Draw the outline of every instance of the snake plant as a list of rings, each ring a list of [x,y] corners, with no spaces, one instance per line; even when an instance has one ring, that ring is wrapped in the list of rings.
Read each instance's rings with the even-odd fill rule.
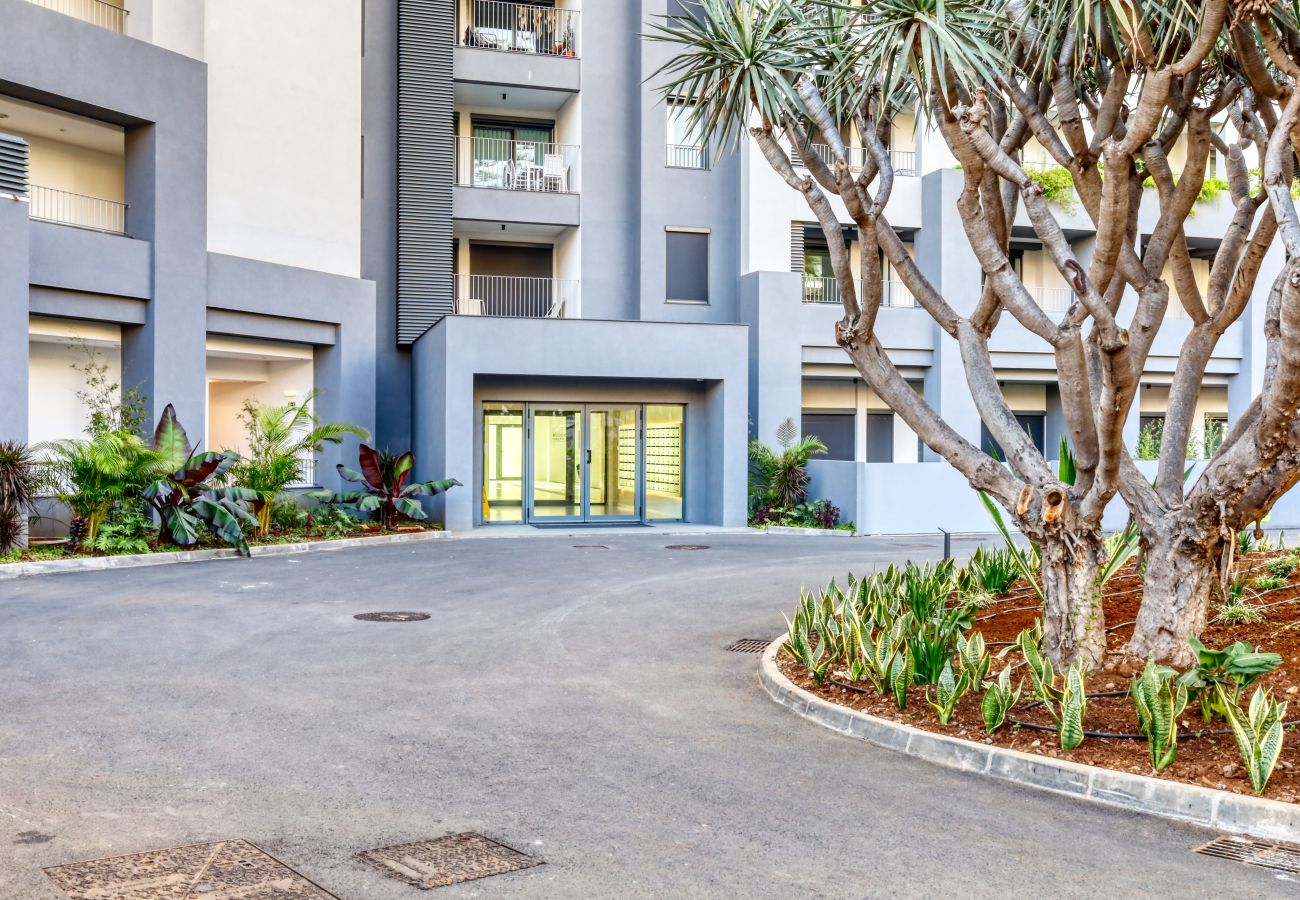
[[[1087,704],[1084,679],[1085,670],[1082,662],[1078,661],[1066,672],[1060,705],[1060,713],[1058,719],[1058,731],[1062,750],[1068,752],[1076,748],[1084,740],[1083,721]]]
[[[1263,688],[1257,689],[1252,696],[1248,710],[1244,713],[1221,687],[1217,688],[1252,788],[1258,794],[1262,794],[1277,762],[1283,745],[1283,723],[1288,703],[1273,701],[1270,692]]]
[[[950,662],[945,664],[936,683],[936,690],[933,697],[927,687],[926,696],[927,702],[934,709],[941,724],[947,725],[953,716],[957,702],[966,694],[974,682],[971,680],[970,671],[965,669],[959,674],[955,676]]]
[[[985,680],[991,665],[991,658],[987,651],[984,637],[979,631],[973,631],[968,639],[966,636],[957,636],[957,657],[962,673],[968,675],[971,686],[980,684]]]
[[[1172,764],[1177,757],[1178,717],[1186,708],[1188,701],[1187,687],[1183,684],[1174,685],[1172,668],[1157,665],[1153,659],[1149,659],[1142,673],[1131,681],[1130,694],[1136,708],[1140,733],[1146,736],[1153,770],[1160,771]]]
[[[889,673],[889,683],[899,710],[906,708],[907,698],[906,690],[911,684],[915,675],[915,668],[908,643],[902,643],[894,656]]]
[[[1011,687],[1011,666],[1006,666],[1001,671],[996,681],[988,681],[983,684],[986,692],[981,704],[981,713],[987,733],[992,734],[1003,725],[1009,712],[1020,699],[1023,682],[1018,682],[1014,690]]]

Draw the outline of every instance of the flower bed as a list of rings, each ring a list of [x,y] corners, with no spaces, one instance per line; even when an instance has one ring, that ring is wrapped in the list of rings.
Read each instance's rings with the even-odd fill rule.
[[[1205,722],[1195,690],[1179,716],[1175,758],[1165,769],[1154,771],[1148,740],[1141,734],[1131,684],[1144,668],[1144,661],[1124,657],[1121,649],[1131,634],[1141,595],[1140,578],[1131,562],[1105,586],[1103,602],[1111,654],[1105,667],[1082,677],[1088,697],[1082,721],[1083,741],[1068,752],[1062,749],[1055,717],[1038,701],[1029,665],[1015,642],[1038,621],[1038,596],[1024,580],[1016,581],[1007,591],[977,597],[972,621],[964,622],[959,633],[983,636],[990,658],[988,671],[975,687],[956,701],[946,725],[928,701],[941,702],[941,686],[910,680],[905,689],[906,706],[900,710],[893,692],[876,688],[859,660],[856,681],[844,656],[827,666],[825,658],[813,667],[825,666],[820,684],[809,666],[794,657],[790,641],[776,659],[780,670],[798,686],[839,705],[923,729],[1026,752],[1242,793],[1254,793],[1236,739],[1222,713]],[[1236,586],[1243,592],[1239,603],[1218,606],[1201,638],[1206,647],[1223,648],[1238,642],[1281,656],[1280,664],[1245,685],[1237,699],[1243,716],[1253,692],[1264,687],[1275,701],[1291,701],[1280,733],[1281,753],[1261,796],[1289,802],[1300,802],[1300,733],[1291,722],[1300,718],[1300,569],[1296,557],[1280,551],[1255,551],[1238,558]],[[989,734],[981,707],[987,688],[1010,665],[1010,684],[1022,683],[1022,694],[1001,727]],[[961,654],[954,648],[948,665],[961,678]],[[816,654],[823,642],[816,633],[807,649]],[[1179,675],[1167,678],[1175,696]]]

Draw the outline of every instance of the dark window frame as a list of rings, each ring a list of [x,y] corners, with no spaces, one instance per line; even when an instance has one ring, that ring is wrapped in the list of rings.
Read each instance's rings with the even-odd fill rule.
[[[704,306],[711,305],[712,286],[711,267],[712,261],[711,230],[702,228],[676,227],[665,227],[665,303]],[[672,249],[674,237],[681,238],[702,238],[704,242],[703,270],[704,276],[703,297],[673,297],[674,271],[680,274],[681,270],[672,265]]]

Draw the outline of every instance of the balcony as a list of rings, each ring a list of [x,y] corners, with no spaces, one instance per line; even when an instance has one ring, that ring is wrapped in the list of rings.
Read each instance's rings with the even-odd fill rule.
[[[125,33],[128,12],[120,6],[105,0],[28,0],[36,5],[59,12],[117,33]]]
[[[842,302],[836,278],[803,275],[803,303],[818,304],[838,304]],[[888,281],[883,284],[882,306],[894,308],[913,308],[917,306],[914,296],[901,281]],[[863,290],[863,285],[859,283],[859,291]]]
[[[500,100],[500,86],[512,86],[510,100],[516,107],[555,111],[580,89],[579,42],[579,14],[577,10],[495,0],[461,0],[460,31],[454,62],[457,103],[483,106]]]
[[[575,280],[512,276],[461,274],[455,276],[455,302],[457,315],[527,318],[564,318],[566,311],[575,309],[578,297],[579,282]]]
[[[710,160],[707,148],[696,144],[668,144],[666,150],[666,166],[670,168],[679,168],[705,170],[710,169]]]
[[[114,234],[125,234],[127,204],[120,202],[33,184],[30,188],[30,202],[29,215],[30,219]]]
[[[1065,313],[1075,298],[1074,292],[1067,288],[1049,288],[1038,286],[1026,286],[1026,290],[1044,311],[1052,313]]]
[[[457,139],[455,218],[494,222],[510,222],[567,227],[579,225],[579,146],[476,137],[461,137]]]
[[[918,175],[916,152],[890,149],[889,156],[897,176],[914,176]],[[860,172],[865,165],[870,152],[864,147],[845,147],[851,172]],[[813,144],[814,149],[822,160],[829,165],[833,164],[834,156],[830,146],[822,144]],[[796,153],[792,157],[796,165],[801,164]]]
[[[579,11],[497,0],[470,0],[466,27],[461,38],[462,46],[510,52],[572,58],[578,57]]]

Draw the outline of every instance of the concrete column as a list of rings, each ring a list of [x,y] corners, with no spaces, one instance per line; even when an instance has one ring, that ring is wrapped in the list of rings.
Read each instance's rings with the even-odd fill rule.
[[[26,441],[28,437],[28,396],[26,387],[29,375],[29,268],[30,262],[28,202],[7,195],[0,195],[0,382],[6,386],[5,400],[0,403],[0,440]]]
[[[123,331],[123,387],[134,387],[144,395],[151,424],[170,402],[194,443],[204,442],[203,427],[206,416],[206,362],[207,244],[206,223],[207,135],[206,104],[200,101],[165,124],[138,125],[126,132],[126,160],[127,230],[130,237],[151,242],[153,289],[144,324]],[[201,84],[189,96],[206,97]]]
[[[385,444],[376,442],[374,435],[376,426],[374,405],[376,369],[374,352],[375,318],[368,316],[357,316],[336,327],[336,341],[334,345],[317,347],[314,354],[314,385],[322,391],[316,402],[316,414],[324,421],[343,422],[361,426],[371,433],[371,445],[385,448]],[[340,445],[326,444],[320,455],[318,478],[324,486],[339,488],[336,467],[340,462],[351,468],[357,468],[357,449],[361,439],[349,436]],[[405,446],[392,446],[395,451],[406,450]]]
[[[422,481],[456,478],[462,485],[425,503],[433,520],[442,522],[449,531],[465,531],[474,527],[476,511],[481,508],[481,494],[475,490],[474,465],[474,374],[467,360],[455,361],[450,356],[455,343],[451,333],[456,320],[448,317],[418,339],[412,349],[412,367],[415,407],[420,410],[414,433],[415,478]]]
[[[962,173],[939,168],[922,178],[923,225],[916,237],[916,257],[922,270],[958,313],[969,315],[979,300],[979,291],[972,288],[981,284],[982,269],[968,243],[955,204],[962,187]],[[935,323],[934,330],[934,357],[924,379],[924,398],[958,433],[976,445],[980,443],[981,421],[971,396],[958,345]],[[922,461],[941,461],[940,457],[927,447]]]
[[[756,272],[741,277],[741,320],[749,325],[749,413],[751,434],[775,447],[777,428],[788,418],[799,424],[802,408],[802,345],[798,326],[801,300],[802,275],[798,273]]]
[[[718,524],[729,527],[740,527],[746,524],[748,512],[747,482],[748,458],[745,422],[746,392],[739,384],[720,381],[709,385],[704,405],[707,422],[705,433],[706,446],[712,450],[707,457],[708,477],[705,515],[689,513],[691,521]]]

